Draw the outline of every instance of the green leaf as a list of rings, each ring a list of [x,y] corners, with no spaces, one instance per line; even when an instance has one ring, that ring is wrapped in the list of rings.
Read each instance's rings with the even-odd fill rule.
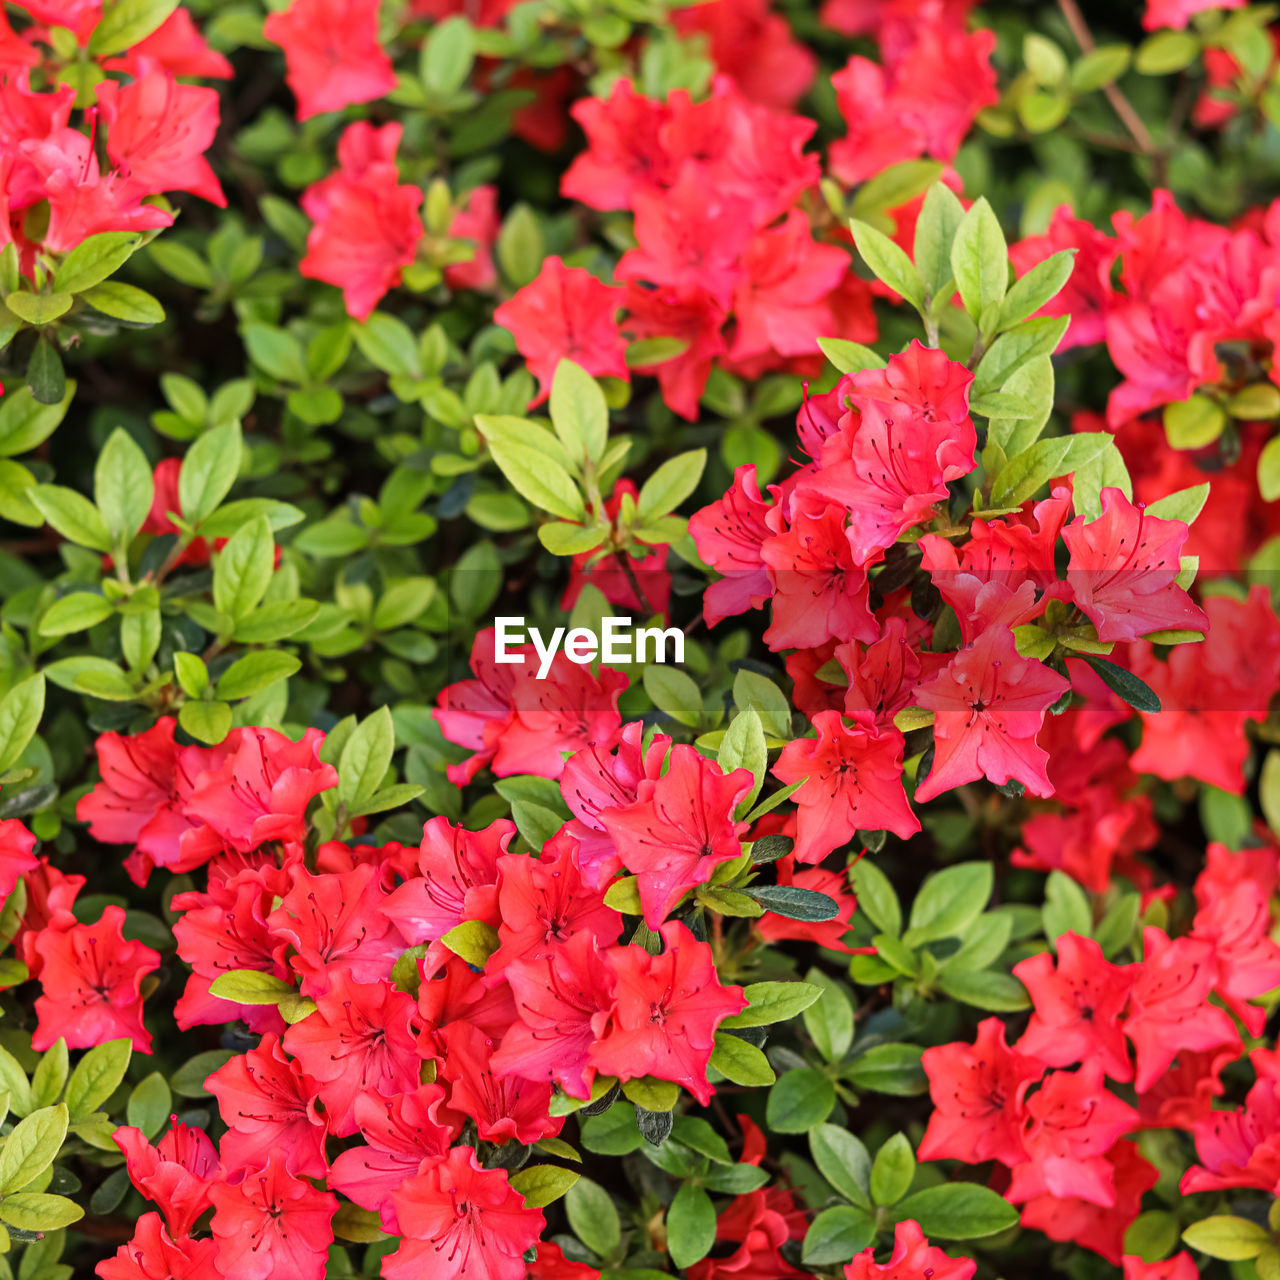
[[[769,1128],[779,1133],[802,1133],[827,1120],[835,1105],[836,1097],[833,1082],[820,1071],[810,1068],[798,1068],[784,1073],[770,1089],[766,1107],[766,1116]]]
[[[121,53],[144,40],[161,26],[178,6],[178,0],[119,0],[109,7],[93,31],[89,41],[89,52],[94,59],[101,59]]]
[[[839,904],[827,895],[814,891],[792,886],[775,885],[753,886],[743,890],[767,911],[788,919],[815,923],[836,919],[840,913]]]
[[[1275,436],[1267,442],[1259,456],[1257,466],[1257,478],[1260,495],[1266,503],[1280,500],[1280,436]]]
[[[194,738],[207,745],[215,745],[223,741],[233,726],[233,713],[227,703],[218,701],[188,701],[179,709],[178,720],[181,727]]]
[[[1045,891],[1045,903],[1041,913],[1046,937],[1053,944],[1065,933],[1072,932],[1083,937],[1091,936],[1093,923],[1091,906],[1084,890],[1075,879],[1060,871],[1053,871],[1049,875]]]
[[[595,379],[580,366],[572,361],[565,359],[559,362],[554,375],[550,397],[549,410],[555,432],[571,458],[579,460],[585,457],[598,463],[607,446],[608,424],[608,409],[603,392]]]
[[[1201,41],[1189,31],[1175,30],[1161,30],[1146,38],[1138,48],[1134,62],[1135,69],[1142,75],[1167,75],[1183,70],[1197,58],[1201,49]]]
[[[668,1250],[674,1265],[681,1269],[689,1267],[706,1256],[715,1241],[716,1229],[716,1213],[710,1197],[704,1189],[687,1182],[681,1185],[667,1211],[666,1220]]]
[[[886,235],[870,225],[855,219],[850,225],[857,249],[877,279],[886,284],[920,311],[924,310],[924,285],[919,272],[903,249]]]
[[[420,72],[422,80],[429,93],[438,98],[447,98],[458,92],[470,76],[475,57],[475,33],[465,17],[455,16],[440,22],[433,28],[423,46],[420,62]]]
[[[47,1169],[59,1152],[68,1129],[68,1109],[65,1104],[35,1110],[17,1125],[4,1141],[0,1154],[0,1193],[8,1194],[28,1185]]]
[[[127,544],[138,532],[149,514],[154,495],[154,484],[150,466],[143,451],[128,432],[118,427],[113,431],[99,455],[94,472],[95,501],[108,531],[116,543]]]
[[[75,383],[67,383],[62,397],[53,404],[41,403],[34,395],[30,387],[19,387],[7,393],[0,401],[0,457],[14,456],[34,449],[50,436],[64,418],[75,390]]]
[[[989,901],[994,885],[993,866],[987,862],[971,862],[949,867],[932,874],[925,880],[913,904],[908,930],[902,941],[912,949],[923,943],[961,935],[965,927],[981,913]]]
[[[727,774],[739,768],[745,768],[751,772],[754,780],[753,785],[739,804],[739,813],[749,810],[760,790],[768,767],[768,752],[763,728],[758,714],[754,708],[748,707],[734,718],[721,741],[717,757],[721,770]]]
[[[13,767],[36,733],[44,710],[46,689],[46,681],[44,675],[36,674],[16,683],[0,700],[0,775]]]
[[[965,308],[976,321],[988,307],[997,307],[1005,297],[1009,274],[1008,250],[1004,235],[997,219],[985,197],[979,197],[966,213],[957,228],[951,251],[951,268]]]
[[[195,1055],[170,1075],[169,1082],[174,1093],[185,1098],[201,1098],[210,1096],[205,1084],[208,1077],[223,1066],[235,1055],[233,1051],[224,1049],[214,1049]]]
[[[809,1143],[814,1162],[822,1175],[833,1188],[848,1200],[862,1209],[870,1209],[869,1182],[872,1161],[865,1145],[854,1135],[842,1126],[820,1123],[809,1131]]]
[[[1015,507],[1032,497],[1053,479],[1070,474],[1096,457],[1115,442],[1108,432],[1088,432],[1039,440],[1029,448],[1010,459],[993,481],[990,500],[993,507]]]
[[[242,460],[242,435],[239,423],[234,421],[204,433],[190,447],[182,462],[178,489],[180,514],[189,525],[198,526],[216,511],[232,488],[238,476]]]
[[[508,439],[499,440],[489,439],[489,449],[495,463],[519,494],[536,507],[564,520],[584,522],[586,517],[582,496],[568,472],[557,462],[533,446]],[[477,424],[484,433],[486,418],[478,415]]]
[[[890,1206],[899,1202],[909,1189],[915,1173],[916,1161],[911,1145],[905,1134],[897,1133],[880,1148],[874,1160],[869,1179],[869,1189],[872,1200],[877,1206]]]
[[[172,1111],[172,1095],[165,1077],[161,1072],[151,1072],[132,1090],[126,1105],[126,1116],[128,1124],[139,1129],[151,1139],[159,1132]]]
[[[63,292],[46,294],[22,292],[11,292],[5,300],[5,305],[11,313],[29,325],[40,326],[50,324],[69,311],[74,301],[71,294]]]
[[[1240,1217],[1221,1215],[1205,1219],[1190,1226],[1183,1232],[1182,1239],[1188,1246],[1213,1258],[1228,1261],[1241,1261],[1257,1257],[1271,1242],[1270,1233],[1261,1225]]]
[[[372,364],[387,374],[407,378],[417,378],[421,373],[418,345],[413,333],[403,321],[385,312],[376,311],[363,323],[352,325],[351,331],[357,347]]]
[[[600,1185],[587,1178],[581,1178],[568,1191],[565,1197],[565,1210],[571,1230],[589,1248],[601,1258],[611,1257],[621,1244],[621,1224],[617,1210],[610,1196]]]
[[[643,677],[644,690],[657,708],[680,723],[689,726],[697,725],[702,715],[702,703],[700,690],[692,678],[682,671],[674,667],[654,663],[645,667]]]
[[[901,933],[902,919],[901,909],[896,892],[882,870],[868,858],[864,856],[850,868],[849,878],[858,900],[860,911],[883,932],[896,936]]]
[[[126,262],[140,242],[140,235],[130,232],[110,232],[90,236],[65,255],[55,272],[53,286],[55,290],[75,294],[100,283]]]
[[[40,484],[28,491],[29,498],[51,526],[68,541],[105,553],[112,550],[112,541],[102,517],[95,506],[81,494],[71,489],[56,485]]]
[[[1124,668],[1095,655],[1082,654],[1083,659],[1091,666],[1109,688],[1130,705],[1141,712],[1158,713],[1162,707],[1159,698],[1142,680]]]
[[[926,194],[916,226],[914,244],[915,265],[923,280],[929,301],[935,301],[950,281],[954,288],[954,275],[951,265],[951,255],[956,233],[965,215],[965,209],[953,191],[942,182],[933,185]]]
[[[538,275],[546,253],[544,238],[536,216],[528,204],[520,202],[513,206],[503,223],[496,245],[496,255],[503,273],[512,284],[519,288],[533,281]]]
[[[483,968],[490,956],[499,948],[499,933],[491,926],[479,920],[465,921],[451,929],[440,939],[444,946],[477,969]]]
[[[928,1091],[928,1082],[921,1064],[922,1050],[919,1046],[902,1043],[887,1043],[873,1046],[853,1062],[846,1073],[846,1078],[857,1089],[904,1097],[917,1096]]]
[[[806,1233],[802,1248],[802,1263],[812,1267],[826,1267],[849,1263],[855,1255],[874,1243],[876,1234],[874,1219],[862,1207],[834,1206],[818,1212]]]
[[[957,1182],[927,1188],[911,1195],[895,1205],[894,1216],[899,1221],[916,1220],[927,1237],[948,1240],[970,1240],[983,1238],[1009,1229],[1019,1221],[1018,1211],[996,1192],[977,1183]]]
[[[834,338],[818,338],[818,345],[831,363],[841,374],[853,374],[871,368],[883,368],[886,362],[871,348],[849,340]]]
[[[359,812],[359,805],[378,789],[390,766],[395,744],[395,732],[389,707],[383,706],[362,721],[352,732],[344,745],[338,764],[339,781],[337,799],[352,813]]]
[[[162,306],[152,295],[138,288],[116,281],[107,281],[83,292],[80,296],[99,312],[118,320],[135,325],[153,325],[162,322],[165,317]]]
[[[31,1082],[33,1106],[38,1107],[50,1106],[61,1096],[68,1074],[68,1052],[65,1039],[60,1037],[49,1050],[43,1054],[33,1074]]]
[[[672,512],[695,491],[701,478],[706,462],[706,450],[698,449],[680,454],[664,463],[644,482],[638,497],[638,515],[641,522],[648,522]]]
[[[1009,329],[1030,317],[1061,291],[1071,277],[1074,265],[1075,250],[1062,250],[1037,264],[1015,282],[1006,295],[1001,306],[999,327],[1001,331]]]
[[[582,554],[600,546],[608,535],[608,530],[601,526],[584,526],[563,522],[542,524],[538,529],[538,537],[543,546],[554,555],[567,557]]]
[[[269,585],[274,569],[274,542],[270,527],[265,517],[259,516],[231,536],[216,557],[213,582],[213,601],[218,612],[237,620],[246,617],[261,601]]]
[[[309,380],[304,354],[298,342],[285,330],[261,323],[251,322],[241,327],[243,340],[253,362],[273,378],[281,382],[303,384]]]
[[[1189,525],[1197,518],[1209,497],[1210,483],[1205,483],[1179,490],[1147,505],[1146,515],[1168,520],[1180,520]]]
[[[41,635],[54,636],[69,635],[92,627],[113,615],[114,607],[103,595],[90,592],[75,592],[56,601],[40,618],[38,630]]]
[[[1038,357],[1054,354],[1070,322],[1068,317],[1038,317],[1028,320],[998,336],[985,353],[978,364],[970,395],[977,397],[1006,387],[1011,377],[1026,364]]]
[[[1126,44],[1112,44],[1093,49],[1078,60],[1070,70],[1070,86],[1076,92],[1082,94],[1095,91],[1115,81],[1127,71],[1132,60],[1132,49]]]
[[[803,1011],[803,1021],[806,1030],[822,1057],[828,1062],[838,1061],[847,1053],[852,1043],[854,1030],[854,1011],[849,996],[843,986],[815,967],[806,976],[808,981],[822,990],[822,996],[812,1005]]]
[[[790,738],[791,707],[786,697],[777,685],[766,677],[745,668],[736,673],[733,688],[734,702],[740,710],[755,708],[767,735],[776,739]]]
[[[1217,440],[1227,425],[1227,415],[1220,405],[1209,397],[1196,394],[1185,401],[1166,404],[1163,413],[1163,422],[1169,445],[1177,450],[1193,450],[1207,446]]]
[[[52,341],[46,335],[41,335],[36,344],[27,365],[26,376],[31,392],[36,401],[44,405],[57,405],[65,399],[68,393],[68,383],[60,356]]]
[[[71,1199],[58,1195],[39,1193],[20,1193],[6,1196],[0,1201],[0,1218],[10,1226],[24,1231],[49,1232],[60,1230],[82,1219],[85,1211]]]
[[[255,1006],[277,1006],[283,998],[295,996],[296,992],[293,986],[270,974],[254,970],[231,970],[214,979],[209,988],[211,994],[237,1004]]]
[[[71,1122],[79,1122],[107,1101],[123,1081],[132,1055],[132,1045],[130,1039],[119,1039],[96,1046],[87,1052],[72,1072],[66,1089],[66,1102]]]
[[[807,982],[761,982],[747,985],[743,990],[749,1004],[745,1010],[724,1020],[720,1025],[724,1028],[737,1028],[763,1026],[786,1021],[800,1014],[822,996],[822,989]]]
[[[566,1194],[580,1178],[576,1171],[548,1164],[527,1165],[510,1176],[510,1185],[524,1200],[526,1207],[538,1209],[551,1204]]]
[[[644,1144],[644,1138],[637,1127],[636,1110],[630,1103],[619,1101],[602,1114],[580,1120],[581,1143],[587,1150],[597,1154],[613,1156],[622,1156],[640,1149]]]
[[[301,667],[300,659],[291,654],[278,651],[260,651],[245,655],[232,663],[219,679],[216,692],[218,698],[225,701],[234,701],[251,696],[296,673]],[[383,709],[389,722],[390,714],[387,708]]]
[[[935,980],[935,985],[944,995],[968,1005],[991,1012],[1017,1012],[1030,1007],[1030,1001],[1024,986],[1016,977],[1005,973],[952,971],[944,969]]]
[[[764,1054],[757,1048],[746,1041],[727,1032],[716,1032],[713,1050],[709,1064],[731,1082],[744,1086],[759,1087],[773,1084],[776,1077]]]

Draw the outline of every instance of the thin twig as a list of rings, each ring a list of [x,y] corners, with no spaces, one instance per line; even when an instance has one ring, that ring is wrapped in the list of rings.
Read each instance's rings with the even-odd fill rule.
[[[1116,83],[1112,82],[1104,86],[1103,92],[1119,117],[1131,134],[1141,153],[1154,156],[1159,151],[1144,122]],[[1083,53],[1092,53],[1096,47],[1091,33],[1076,0],[1058,0],[1059,7],[1064,17]]]
[[[630,563],[629,558],[623,550],[619,549],[613,553],[617,562],[621,568],[639,603],[646,611],[649,616],[662,613],[652,605],[643,590],[636,574]]]

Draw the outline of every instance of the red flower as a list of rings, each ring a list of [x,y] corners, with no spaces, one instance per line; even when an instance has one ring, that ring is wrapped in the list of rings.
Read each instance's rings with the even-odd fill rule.
[[[224,208],[227,202],[215,173],[204,155],[212,144],[219,125],[219,98],[217,90],[180,83],[171,72],[152,68],[126,85],[107,79],[97,89],[103,120],[107,125],[107,154],[121,175],[137,185],[142,192],[188,191]]]
[[[119,57],[107,60],[102,64],[105,69],[122,71],[135,77],[150,63],[157,64],[173,76],[231,79],[234,71],[226,58],[209,47],[186,8],[179,7],[152,33],[123,52]]]
[[[746,999],[739,987],[720,986],[709,945],[694,938],[685,925],[673,921],[660,927],[665,951],[654,957],[641,947],[623,946],[607,949],[603,957],[616,978],[615,1007],[606,1031],[591,1050],[591,1062],[600,1071],[626,1080],[649,1075],[681,1084],[706,1107],[713,1091],[705,1077],[718,1023],[746,1007]]]
[[[1036,1057],[1049,1066],[1061,1067],[1089,1060],[1097,1061],[1107,1075],[1118,1082],[1132,1081],[1133,1071],[1120,1022],[1134,983],[1133,969],[1112,965],[1105,960],[1100,946],[1092,939],[1068,932],[1058,937],[1056,966],[1052,955],[1045,951],[1014,965],[1013,972],[1027,987],[1036,1011],[1017,1047],[1019,1052]]]
[[[417,186],[401,183],[394,157],[402,131],[394,122],[378,130],[362,122],[348,127],[338,145],[339,169],[306,191],[300,203],[314,222],[299,269],[302,275],[342,288],[347,312],[364,322],[384,295],[400,282],[402,271],[414,262],[424,232],[419,213],[423,194]]]
[[[795,796],[798,812],[798,838],[794,854],[799,862],[816,863],[852,839],[857,831],[889,830],[904,840],[921,829],[907,802],[901,779],[903,737],[895,728],[877,729],[871,711],[855,711],[847,718],[835,711],[821,711],[812,718],[818,739],[798,739],[786,744],[772,772],[785,785],[808,779]]]
[[[938,1248],[929,1244],[917,1222],[909,1219],[898,1223],[895,1228],[894,1250],[888,1262],[882,1265],[874,1264],[874,1248],[867,1248],[843,1269],[846,1280],[953,1280],[972,1280],[978,1265],[970,1259],[954,1259]]]
[[[1138,640],[1143,634],[1168,629],[1205,630],[1209,619],[1175,582],[1181,568],[1181,551],[1189,531],[1185,522],[1164,520],[1150,516],[1127,499],[1121,490],[1109,487],[1102,490],[1102,517],[1087,524],[1081,516],[1063,528],[1063,537],[1071,554],[1066,577],[1078,606],[1095,624],[1100,641]]]
[[[206,1079],[206,1089],[218,1099],[219,1112],[228,1129],[219,1146],[228,1174],[262,1168],[273,1152],[282,1156],[286,1172],[302,1177],[323,1177],[327,1166],[325,1151],[326,1121],[316,1107],[316,1086],[284,1052],[278,1036],[267,1034],[255,1048],[233,1058]]]
[[[673,338],[688,344],[682,353],[653,365],[637,365],[637,371],[657,377],[663,400],[672,411],[693,422],[699,416],[699,403],[715,358],[727,350],[721,329],[727,316],[724,309],[706,290],[699,288],[651,288],[632,283],[627,291],[625,302],[627,314],[621,327],[632,340],[662,337]]]
[[[1148,926],[1143,932],[1144,958],[1133,986],[1131,1010],[1123,1030],[1133,1044],[1137,1055],[1135,1086],[1140,1093],[1148,1089],[1171,1064],[1179,1050],[1203,1050],[1238,1042],[1236,1028],[1228,1013],[1207,1001],[1216,977],[1213,945],[1189,937],[1172,940],[1160,929]]]
[[[539,379],[540,389],[535,405],[548,397],[556,367],[562,359],[571,359],[596,377],[613,376],[629,382],[624,343],[615,318],[625,293],[622,287],[604,284],[582,268],[567,267],[557,255],[545,259],[538,277],[495,310],[494,321],[510,331],[530,371]]]
[[[317,1010],[285,1031],[283,1042],[285,1050],[297,1059],[303,1072],[316,1082],[316,1093],[324,1106],[331,1133],[341,1138],[356,1132],[355,1101],[367,1089],[387,1097],[416,1087],[419,1083],[420,1059],[411,1026],[416,1010],[411,997],[387,984],[355,984],[343,975],[334,982],[329,992],[316,998]]]
[[[496,926],[500,919],[497,904],[499,859],[517,833],[514,824],[501,818],[477,833],[453,825],[438,815],[424,825],[418,861],[419,874],[398,887],[382,905],[381,911],[393,923],[409,946],[435,941],[464,920],[479,920]]]
[[[115,1256],[98,1263],[94,1273],[102,1280],[224,1280],[216,1265],[217,1245],[213,1239],[175,1241],[170,1238],[158,1213],[147,1213],[138,1219],[132,1240],[119,1248]]]
[[[773,532],[768,523],[769,513],[777,510],[762,497],[754,464],[744,464],[735,469],[732,485],[722,498],[692,515],[687,526],[701,558],[721,575],[720,580],[708,586],[704,594],[704,616],[708,626],[714,626],[728,616],[760,608],[773,592],[761,550],[763,543]],[[770,488],[770,496],[776,499],[778,490]]]
[[[1147,1263],[1135,1256],[1127,1256],[1123,1258],[1124,1273],[1123,1280],[1197,1280],[1200,1274],[1191,1255],[1181,1251],[1170,1260],[1154,1263]]]
[[[124,909],[110,904],[96,924],[46,928],[35,937],[34,946],[41,960],[40,977],[42,993],[34,1003],[39,1022],[32,1038],[32,1047],[42,1052],[64,1037],[69,1048],[89,1048],[117,1038],[129,1038],[137,1052],[151,1052],[151,1037],[143,1026],[141,986],[146,975],[159,967],[160,954],[141,943],[123,938]]]
[[[189,1234],[200,1216],[211,1204],[210,1189],[218,1174],[219,1153],[203,1130],[178,1123],[174,1118],[170,1130],[155,1147],[150,1144],[140,1129],[121,1125],[111,1136],[125,1157],[129,1179],[144,1197],[159,1206],[170,1231],[179,1238]]]
[[[1151,31],[1165,28],[1184,29],[1194,15],[1211,9],[1218,10],[1236,9],[1242,7],[1248,0],[1148,0],[1143,22],[1144,29]]]
[[[263,1169],[249,1173],[238,1183],[215,1184],[211,1193],[215,1209],[210,1228],[218,1243],[217,1262],[222,1275],[240,1280],[273,1280],[280,1275],[302,1280],[324,1280],[328,1248],[333,1240],[332,1219],[338,1208],[337,1197],[316,1189],[309,1181],[288,1174],[282,1157],[272,1154]]]
[[[659,778],[646,777],[638,785],[636,801],[626,807],[601,811],[600,817],[627,869],[636,874],[645,923],[653,930],[661,924],[682,895],[710,878],[718,864],[741,856],[740,838],[746,827],[734,819],[734,810],[752,786],[751,772],[740,768],[727,775],[690,745],[677,745],[671,750],[667,772]]]
[[[1280,1194],[1280,1090],[1275,1072],[1274,1053],[1258,1049],[1250,1056],[1259,1076],[1247,1095],[1245,1106],[1237,1111],[1213,1111],[1192,1126],[1200,1165],[1191,1167],[1183,1176],[1179,1189],[1183,1195],[1237,1188],[1256,1188],[1272,1194]]]
[[[395,1253],[383,1258],[383,1280],[417,1280],[428,1275],[434,1280],[472,1280],[525,1280],[526,1268],[522,1255],[538,1241],[545,1223],[541,1210],[526,1208],[520,1195],[511,1188],[506,1171],[482,1168],[472,1147],[454,1147],[447,1156],[429,1164],[392,1194],[392,1202],[405,1235]]]
[[[326,1178],[327,1187],[344,1195],[363,1208],[379,1212],[385,1229],[391,1234],[401,1234],[390,1196],[405,1180],[418,1172],[424,1162],[445,1157],[456,1133],[438,1119],[437,1113],[445,1097],[439,1084],[427,1084],[391,1098],[380,1098],[365,1093],[356,1100],[356,1118],[366,1145],[351,1146],[338,1155]]]
[[[514,997],[519,1020],[511,1024],[491,1062],[496,1076],[510,1075],[534,1081],[554,1081],[566,1093],[576,1098],[589,1098],[596,1068],[589,1058],[613,1008],[614,977],[602,960],[595,939],[589,933],[578,933],[544,959],[514,962],[501,971]]]
[[[299,120],[382,97],[396,87],[393,66],[378,40],[379,6],[376,0],[293,0],[287,9],[269,14],[262,30],[266,38],[284,48],[287,82],[297,98],[297,113]]]
[[[1021,1135],[1028,1117],[1025,1101],[1028,1090],[1044,1076],[1044,1063],[1006,1045],[1006,1026],[995,1017],[980,1022],[974,1044],[954,1043],[926,1049],[921,1060],[929,1082],[934,1109],[918,1153],[921,1160],[956,1159],[972,1164],[995,1159],[1012,1168],[1026,1158]]]
[[[498,278],[491,253],[501,225],[497,207],[497,191],[494,186],[484,185],[473,189],[459,208],[448,229],[449,238],[473,241],[475,248],[472,260],[446,267],[444,273],[445,282],[453,289],[492,290]]]
[[[916,789],[915,798],[921,802],[983,776],[1000,785],[1016,778],[1034,795],[1052,795],[1052,787],[1044,770],[1049,756],[1035,741],[1047,709],[1071,687],[1067,680],[1041,663],[1019,655],[1010,629],[995,625],[954,656],[948,666],[920,686],[915,697],[919,704],[935,712],[935,760],[929,775]]]
[[[40,865],[38,859],[32,854],[37,838],[17,819],[0,820],[0,899],[6,898],[12,893],[20,878]]]

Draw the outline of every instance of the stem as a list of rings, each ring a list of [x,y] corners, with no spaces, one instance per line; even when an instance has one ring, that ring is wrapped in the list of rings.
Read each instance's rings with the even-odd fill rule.
[[[621,568],[637,599],[648,615],[655,615],[661,613],[651,603],[646,596],[625,552],[619,549],[614,552],[615,559]]]
[[[1115,82],[1105,85],[1103,92],[1113,108],[1132,136],[1140,151],[1146,155],[1156,155],[1158,150],[1144,122]],[[1093,52],[1096,46],[1089,29],[1076,0],[1058,0],[1060,10],[1083,53],[1087,54]]]

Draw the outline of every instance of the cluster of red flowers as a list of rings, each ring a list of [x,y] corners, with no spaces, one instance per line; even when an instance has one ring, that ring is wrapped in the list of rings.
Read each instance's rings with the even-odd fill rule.
[[[218,180],[205,157],[220,123],[217,91],[185,82],[178,77],[229,78],[232,69],[222,56],[209,49],[186,10],[177,8],[155,32],[123,53],[88,63],[98,77],[87,94],[92,105],[85,106],[73,84],[56,82],[61,58],[51,42],[50,27],[70,27],[85,47],[103,14],[99,3],[69,4],[22,0],[32,22],[16,33],[0,12],[0,248],[15,243],[22,272],[32,278],[37,253],[66,253],[94,234],[113,231],[142,231],[171,226],[173,213],[150,198],[165,192],[187,191],[223,207],[226,203]],[[105,130],[106,169],[101,166],[94,143],[99,129]],[[55,87],[32,88],[34,75],[49,81]],[[79,128],[71,123],[79,101]]]
[[[78,808],[96,839],[134,846],[127,866],[141,883],[156,865],[175,872],[207,867],[208,887],[173,898],[178,953],[192,970],[175,1012],[181,1028],[244,1019],[261,1040],[221,1069],[208,1081],[228,1130],[216,1150],[203,1133],[178,1125],[153,1149],[135,1129],[118,1132],[133,1183],[162,1210],[165,1225],[147,1219],[106,1278],[132,1277],[124,1258],[163,1245],[193,1263],[208,1254],[222,1275],[259,1280],[286,1263],[298,1277],[321,1277],[337,1201],[306,1180],[319,1177],[405,1238],[383,1275],[412,1277],[429,1259],[440,1276],[461,1272],[471,1251],[483,1251],[494,1278],[525,1276],[521,1255],[540,1239],[542,1213],[525,1207],[503,1171],[480,1168],[475,1141],[531,1143],[557,1135],[565,1121],[549,1113],[553,1089],[587,1100],[598,1078],[671,1080],[709,1102],[708,1064],[717,1025],[746,1006],[741,988],[720,985],[709,946],[665,914],[678,896],[740,850],[732,809],[751,782],[745,770],[726,776],[692,749],[656,737],[641,754],[638,723],[621,730],[617,754],[582,751],[565,766],[564,793],[577,817],[535,857],[506,853],[516,828],[505,819],[475,833],[432,818],[418,848],[323,843],[309,865],[304,850],[306,805],[337,781],[314,730],[297,743],[266,729],[235,730],[218,748],[176,746],[171,719],[141,735],[104,734],[97,745],[102,778]],[[44,864],[27,876],[32,901],[21,946],[42,986],[37,1048],[61,1035],[75,1048],[126,1035],[146,1052],[139,985],[159,957],[140,943],[122,943],[118,907],[93,926],[77,924],[69,911],[79,887]],[[619,942],[623,918],[603,898],[620,860],[638,872],[646,918],[661,942],[661,954]],[[241,1005],[210,990],[218,977],[247,971],[295,988],[304,1006],[289,1026],[276,1004]],[[211,1204],[213,1242],[188,1238],[195,1220]],[[466,961],[442,940],[464,925],[473,942]],[[358,1135],[363,1140],[329,1161],[324,1142]],[[11,835],[15,868],[23,867],[24,837]]]
[[[1022,1206],[1022,1222],[1060,1240],[1072,1240],[1120,1265],[1125,1232],[1139,1213],[1141,1198],[1158,1180],[1157,1169],[1140,1154],[1134,1138],[1143,1130],[1163,1128],[1189,1131],[1202,1161],[1182,1178],[1183,1193],[1248,1186],[1276,1193],[1280,1180],[1274,1149],[1276,1060],[1271,1050],[1256,1050],[1250,1057],[1259,1078],[1241,1111],[1216,1111],[1212,1103],[1224,1093],[1221,1074],[1243,1051],[1233,1014],[1253,1037],[1262,1032],[1266,1011],[1249,1001],[1280,986],[1280,948],[1272,938],[1271,900],[1280,876],[1280,859],[1274,846],[1235,854],[1211,844],[1206,867],[1195,883],[1197,909],[1187,935],[1172,939],[1158,927],[1144,929],[1142,961],[1127,965],[1110,964],[1097,941],[1068,931],[1056,940],[1057,957],[1040,952],[1012,970],[1029,991],[1034,1011],[1020,1039],[1010,1048],[1000,1019],[983,1021],[974,1044],[952,1043],[924,1052],[934,1110],[919,1154],[921,1158],[1000,1163],[1008,1170],[1001,1183],[1007,1199]],[[1125,1276],[1156,1279],[1167,1272],[1128,1257]],[[1130,1105],[1106,1087],[1106,1081],[1133,1085],[1137,1105]],[[1160,1266],[1195,1275],[1189,1254]]]

